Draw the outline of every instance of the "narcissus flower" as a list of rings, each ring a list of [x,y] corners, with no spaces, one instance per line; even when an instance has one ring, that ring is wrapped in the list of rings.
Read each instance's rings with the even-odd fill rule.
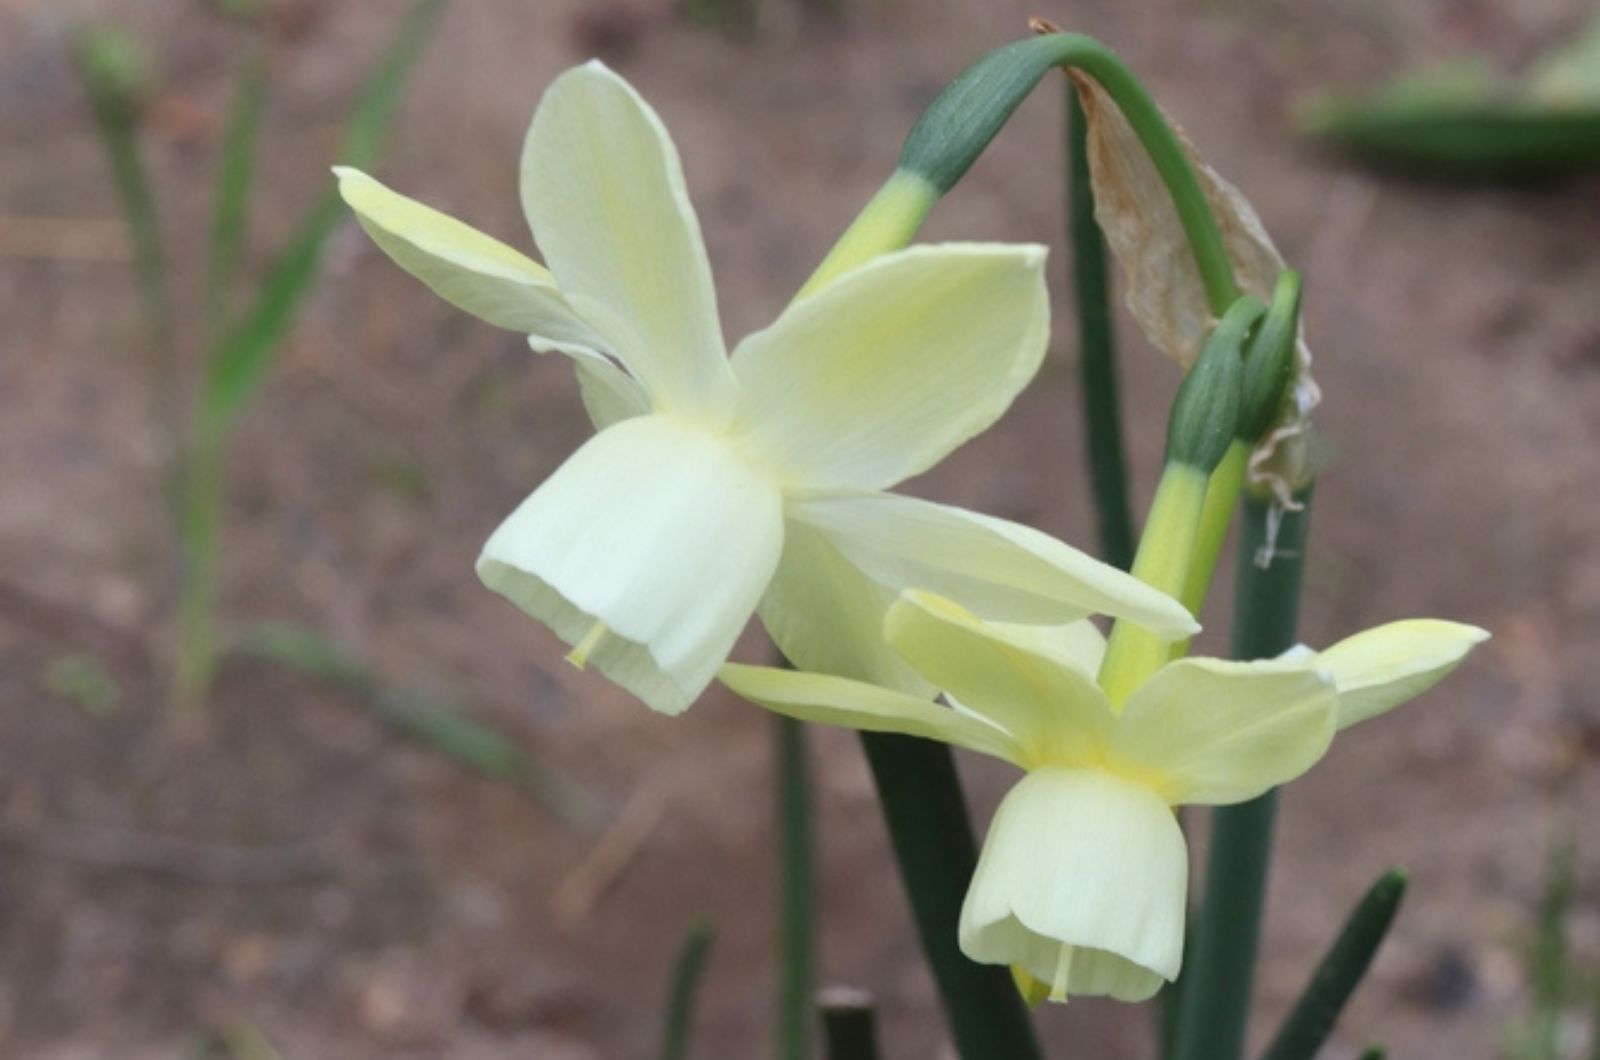
[[[1273,661],[1235,662],[1197,658],[1169,662],[1131,693],[1119,710],[1095,682],[1106,642],[1089,622],[1048,628],[987,623],[938,595],[909,591],[888,611],[885,636],[906,663],[948,696],[950,706],[835,677],[729,664],[719,676],[734,692],[779,713],[811,721],[933,738],[1009,761],[1027,772],[996,811],[963,907],[960,926],[961,949],[975,961],[1022,967],[1061,1001],[1072,995],[1106,995],[1129,1001],[1146,999],[1180,972],[1188,872],[1186,847],[1172,808],[1186,804],[1224,805],[1250,799],[1305,772],[1325,753],[1336,730],[1381,713],[1424,691],[1448,673],[1486,633],[1473,627],[1424,619],[1376,627],[1320,653],[1303,650]]]
[[[377,245],[446,300],[498,326],[527,334],[534,350],[570,356],[597,434],[530,496],[489,538],[476,568],[483,581],[575,646],[571,658],[597,667],[659,711],[680,712],[710,683],[753,611],[797,665],[932,692],[881,643],[882,614],[902,588],[915,585],[946,593],[986,617],[1061,623],[1095,611],[1128,617],[1174,639],[1196,628],[1185,609],[1141,583],[1027,527],[881,491],[928,468],[997,419],[1039,367],[1048,339],[1048,304],[1042,247],[983,244],[921,246],[883,255],[845,272],[726,353],[706,254],[675,149],[657,115],[624,80],[597,62],[566,72],[549,87],[531,123],[522,156],[521,201],[548,267],[351,169],[338,170],[341,192]]]

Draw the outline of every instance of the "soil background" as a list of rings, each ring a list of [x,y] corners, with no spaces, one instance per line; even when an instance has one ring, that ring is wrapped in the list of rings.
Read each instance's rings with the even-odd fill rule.
[[[228,621],[315,624],[399,686],[447,699],[579,782],[601,807],[595,827],[574,828],[526,793],[471,773],[408,740],[341,688],[256,660],[223,667],[204,735],[177,739],[164,723],[171,622],[170,563],[137,302],[103,154],[64,52],[73,27],[100,18],[123,24],[151,45],[162,89],[145,137],[184,304],[183,362],[194,365],[212,164],[248,29],[180,0],[0,0],[0,1056],[37,1060],[248,1055],[253,1032],[284,1057],[621,1058],[654,1055],[668,971],[686,927],[708,914],[718,933],[698,1019],[699,1057],[758,1057],[769,1052],[774,926],[768,719],[715,691],[681,720],[662,719],[563,661],[556,640],[477,584],[470,566],[487,532],[588,434],[567,368],[428,296],[347,223],[331,246],[325,277],[232,448],[222,601]],[[1251,197],[1289,260],[1302,268],[1333,465],[1319,485],[1302,634],[1314,644],[1405,615],[1442,615],[1487,626],[1497,637],[1445,686],[1381,723],[1354,730],[1283,800],[1254,1035],[1262,1042],[1363,887],[1392,864],[1412,871],[1409,903],[1326,1055],[1339,1060],[1376,1040],[1405,1060],[1495,1058],[1528,1002],[1525,957],[1549,848],[1571,830],[1581,851],[1572,943],[1592,963],[1599,944],[1599,708],[1592,675],[1600,608],[1600,185],[1593,176],[1531,187],[1449,185],[1366,171],[1297,140],[1288,119],[1298,98],[1470,50],[1512,70],[1583,23],[1583,0],[1369,2],[844,0],[837,20],[771,0],[757,33],[741,41],[685,22],[668,1],[458,0],[440,19],[378,171],[392,185],[527,249],[515,168],[524,128],[543,87],[566,66],[600,53],[657,106],[681,147],[733,338],[770,321],[886,174],[918,110],[966,63],[1041,14],[1116,46],[1217,167]],[[850,734],[816,731],[812,741],[819,793],[822,980],[873,991],[889,1059],[950,1055],[859,751]],[[344,109],[405,8],[397,1],[284,0],[273,9],[270,87],[249,266],[258,275],[327,178]],[[998,426],[906,489],[1042,526],[1077,543],[1093,539],[1080,441],[1070,308],[1061,295],[1052,354],[1039,379]],[[1042,241],[1064,291],[1061,93],[1048,81],[929,223],[925,237]],[[1086,1000],[1043,1013],[1054,1057],[1149,1057],[1150,1012]],[[1147,499],[1175,375],[1121,315],[1132,450]],[[90,656],[115,679],[117,708],[98,717],[52,691],[49,674],[71,655]],[[1012,777],[996,763],[962,762],[980,825]],[[70,244],[23,238],[42,217],[78,233]],[[1226,593],[1207,617],[1225,628]]]

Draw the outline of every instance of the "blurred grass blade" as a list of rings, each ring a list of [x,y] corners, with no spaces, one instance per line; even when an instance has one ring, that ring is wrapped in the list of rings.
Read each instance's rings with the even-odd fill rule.
[[[708,918],[701,918],[692,925],[680,946],[672,976],[662,1036],[661,1060],[687,1060],[696,1000],[701,980],[715,938],[715,926]]]
[[[1532,1016],[1516,1047],[1517,1060],[1561,1060],[1560,1032],[1563,1009],[1568,997],[1571,972],[1568,963],[1568,919],[1574,896],[1575,850],[1571,841],[1562,841],[1551,853],[1545,876],[1537,934],[1531,954]]]
[[[1395,869],[1381,877],[1367,892],[1314,972],[1313,977],[1264,1055],[1262,1060],[1311,1060],[1329,1037],[1340,1014],[1369,967],[1398,910],[1408,882],[1404,871]]]
[[[155,88],[147,57],[137,39],[112,28],[91,27],[78,31],[72,42],[73,63],[86,91],[107,157],[129,235],[146,337],[151,402],[150,411],[166,497],[176,519],[182,475],[179,395],[173,307],[166,250],[162,236],[158,208],[138,142],[140,116]]]
[[[265,51],[258,47],[240,68],[219,159],[211,231],[211,249],[204,304],[209,333],[215,335],[224,324],[245,249],[266,83]]]
[[[803,724],[789,717],[774,717],[777,820],[779,851],[779,958],[775,1056],[780,1060],[810,1060],[812,1054],[813,994],[815,955],[815,892],[814,843],[806,735]]]
[[[342,216],[342,207],[330,177],[323,194],[304,217],[288,248],[274,265],[248,314],[219,342],[209,361],[202,401],[200,431],[202,441],[222,435],[265,376],[304,298],[315,280],[324,244]],[[341,162],[368,169],[376,159],[407,75],[418,57],[443,0],[421,0],[412,8],[389,50],[369,78],[351,113],[340,154]]]
[[[1078,313],[1080,349],[1080,385],[1092,492],[1102,553],[1105,561],[1125,571],[1130,568],[1135,548],[1118,388],[1107,249],[1095,216],[1095,197],[1089,175],[1087,125],[1079,95],[1069,82],[1066,90],[1068,117],[1067,133],[1070,175],[1068,206],[1073,281]]]
[[[823,1028],[826,1060],[879,1060],[873,1004],[871,996],[863,991],[847,988],[832,988],[820,992],[817,1001]]]
[[[288,624],[266,624],[251,628],[231,646],[234,653],[267,659],[343,688],[362,701],[384,722],[480,775],[518,787],[550,809],[568,825],[582,830],[594,826],[600,814],[593,796],[550,764],[539,761],[507,736],[438,700],[415,692],[391,689],[380,674],[314,629]]]
[[[1385,1060],[1387,1053],[1385,1047],[1378,1045],[1371,1045],[1361,1055],[1361,1060]]]
[[[227,435],[242,408],[266,376],[316,276],[323,248],[342,214],[341,203],[329,177],[324,191],[306,214],[289,245],[270,270],[251,307],[237,323],[223,331],[209,355],[190,438],[191,450],[182,503],[180,542],[183,576],[179,609],[179,639],[174,711],[181,724],[198,716],[210,688],[216,657],[213,634]],[[370,167],[378,152],[407,74],[415,63],[443,0],[420,0],[409,13],[396,38],[367,81],[348,121],[342,156],[351,163]]]

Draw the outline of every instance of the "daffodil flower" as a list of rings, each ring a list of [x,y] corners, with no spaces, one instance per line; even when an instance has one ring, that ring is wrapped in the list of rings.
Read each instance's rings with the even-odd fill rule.
[[[1105,640],[1088,621],[1055,628],[987,623],[949,601],[928,593],[908,592],[887,612],[886,638],[908,665],[947,695],[950,706],[841,678],[727,664],[720,679],[738,694],[779,713],[810,721],[932,738],[1011,762],[1027,771],[996,811],[962,910],[959,942],[973,961],[1022,967],[1061,1001],[1072,995],[1106,995],[1126,1001],[1144,1000],[1181,968],[1188,873],[1186,846],[1172,808],[1187,804],[1223,805],[1248,800],[1303,773],[1323,756],[1337,730],[1382,713],[1436,684],[1487,634],[1473,627],[1429,620],[1399,622],[1369,630],[1318,654],[1306,649],[1272,661],[1238,662],[1193,658],[1166,663],[1116,708],[1094,679],[1105,652]]]
[[[707,256],[676,151],[657,115],[624,80],[596,61],[559,76],[541,99],[522,154],[521,201],[548,269],[510,247],[347,168],[338,170],[342,195],[379,247],[443,298],[493,324],[527,334],[534,350],[570,356],[597,434],[558,469],[490,536],[476,567],[482,580],[573,646],[572,660],[591,663],[659,711],[680,712],[708,685],[754,611],[796,665],[931,692],[882,642],[882,614],[904,586],[920,586],[950,595],[986,617],[1062,623],[1095,611],[1128,617],[1172,639],[1197,628],[1186,610],[1159,592],[1028,527],[882,491],[930,467],[997,419],[1037,371],[1048,339],[1043,247],[984,244],[920,246],[877,256],[795,302],[772,324],[725,353]]]

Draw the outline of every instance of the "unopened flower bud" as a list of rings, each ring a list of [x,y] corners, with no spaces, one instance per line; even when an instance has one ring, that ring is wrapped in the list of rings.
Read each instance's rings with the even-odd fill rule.
[[[1249,331],[1266,311],[1259,299],[1246,295],[1237,300],[1223,316],[1207,340],[1198,359],[1179,387],[1168,425],[1166,462],[1183,464],[1209,474],[1220,463],[1234,437],[1239,420],[1243,372],[1242,349]]]

